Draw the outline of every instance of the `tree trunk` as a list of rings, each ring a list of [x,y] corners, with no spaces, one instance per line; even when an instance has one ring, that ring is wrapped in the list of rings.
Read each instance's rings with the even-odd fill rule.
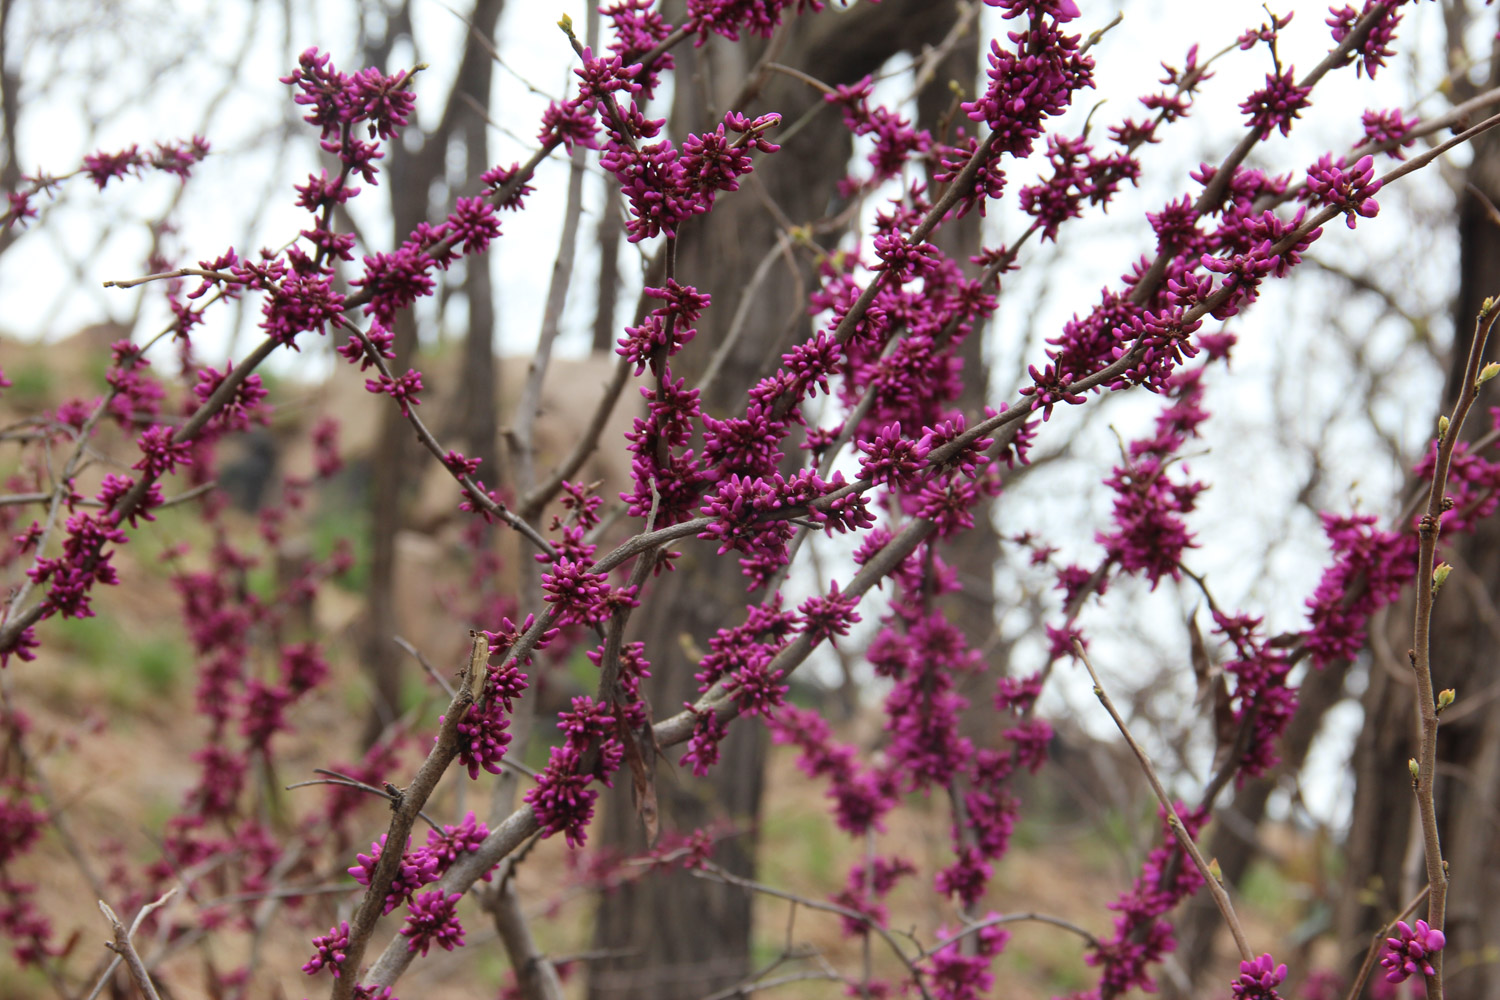
[[[395,620],[395,552],[405,493],[419,479],[411,474],[411,464],[418,460],[411,428],[396,406],[383,407],[379,434],[372,460],[372,555],[366,617],[362,630],[361,657],[372,684],[373,709],[364,735],[367,744],[373,743],[400,711],[403,660],[390,635],[390,623]],[[461,63],[439,124],[413,152],[405,141],[391,143],[383,163],[386,177],[382,179],[391,198],[394,245],[399,245],[419,223],[428,220],[432,184],[445,176],[447,143],[456,134],[470,135],[465,122],[478,116],[461,96],[468,93],[483,106],[488,105],[492,62],[487,51],[466,34]],[[485,298],[481,303],[470,302],[471,328],[466,347],[466,367],[484,363],[494,372],[488,331],[493,328],[493,308],[488,291],[488,256],[469,261],[471,295]],[[364,64],[384,67],[398,38],[412,36],[410,2],[406,0],[389,13],[386,34],[366,44]],[[409,308],[396,317],[393,372],[403,374],[415,359],[418,338],[414,313]],[[469,22],[487,39],[492,38],[505,0],[476,0]],[[464,390],[489,399],[489,449],[493,460],[495,414],[492,376],[482,392],[467,385]],[[476,363],[468,354],[482,346],[485,359]],[[470,417],[475,427],[482,413]]]
[[[714,296],[694,341],[673,360],[672,371],[695,385],[726,334],[742,295],[753,295],[744,332],[701,404],[716,417],[740,411],[747,387],[773,367],[779,354],[809,332],[798,287],[781,264],[758,290],[746,290],[748,279],[783,231],[777,215],[797,224],[822,220],[837,197],[836,182],[846,173],[852,147],[847,130],[831,122],[802,129],[775,154],[762,159],[738,192],[721,195],[710,217],[684,225],[678,244],[678,279]],[[753,902],[743,890],[711,884],[680,872],[658,871],[629,883],[602,898],[596,926],[596,947],[621,954],[592,965],[588,992],[592,1000],[692,1000],[741,981],[748,974]],[[675,572],[654,581],[659,592],[635,623],[655,674],[647,693],[658,715],[674,710],[697,694],[689,648],[705,649],[716,629],[741,622],[745,604],[762,596],[748,593],[737,562],[700,545],[687,544]],[[952,9],[919,0],[890,0],[798,19],[782,29],[776,61],[800,68],[831,85],[852,83],[878,70],[890,55],[940,41],[953,16]],[[715,772],[701,781],[674,767],[657,777],[662,830],[686,831],[712,825],[721,835],[712,859],[734,873],[753,876],[766,740],[764,729],[749,719],[732,729]],[[782,74],[770,74],[748,107],[729,107],[763,48],[719,46],[713,41],[701,48],[679,47],[672,135],[712,129],[726,111],[779,112],[788,126],[823,103],[821,93]],[[626,790],[618,787],[608,801],[601,833],[605,846],[621,853],[637,853],[646,846]],[[799,263],[801,288],[811,287],[811,268]]]

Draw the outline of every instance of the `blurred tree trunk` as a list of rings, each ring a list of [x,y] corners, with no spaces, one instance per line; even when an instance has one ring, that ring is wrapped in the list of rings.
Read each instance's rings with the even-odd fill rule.
[[[616,329],[615,322],[620,286],[619,254],[623,228],[619,207],[619,183],[611,177],[606,180],[606,200],[597,225],[596,234],[600,266],[595,320],[592,335],[592,351],[612,356],[621,333]]]
[[[490,253],[465,259],[464,293],[468,310],[468,324],[463,346],[463,364],[460,388],[459,434],[470,457],[482,460],[478,476],[492,488],[499,486],[497,368],[494,342],[496,317]],[[495,164],[490,157],[487,139],[489,126],[478,114],[470,114],[463,119],[463,142],[465,150],[465,172],[470,184],[477,184],[479,176]],[[493,62],[485,59],[472,62],[470,80],[460,82],[459,87],[488,106]],[[482,0],[475,14],[475,28],[489,38],[504,0]],[[488,27],[479,21],[481,13],[490,17]]]
[[[14,194],[21,182],[22,172],[17,136],[19,129],[20,104],[19,100],[20,78],[14,67],[16,60],[11,56],[13,0],[0,0],[0,140],[3,144],[3,160],[0,164],[0,193]],[[0,233],[0,253],[4,252],[16,238],[19,227],[7,226]]]
[[[779,153],[763,157],[738,192],[721,195],[711,216],[684,225],[678,245],[678,279],[714,296],[693,343],[674,359],[673,372],[695,385],[724,336],[743,295],[752,295],[746,329],[701,404],[718,417],[740,412],[748,387],[773,367],[780,353],[808,333],[804,297],[813,280],[811,267],[802,261],[795,281],[780,263],[760,289],[746,290],[749,277],[784,233],[782,220],[796,225],[824,219],[837,200],[836,183],[847,171],[852,149],[848,131],[831,121],[811,123],[784,142]],[[733,985],[748,975],[753,902],[743,890],[710,884],[678,872],[655,872],[605,895],[599,908],[595,945],[621,954],[591,965],[591,1000],[690,1000]],[[635,621],[655,674],[647,694],[660,715],[697,696],[694,649],[701,651],[718,628],[740,623],[746,603],[761,596],[748,594],[736,559],[714,556],[709,547],[688,544],[674,572],[656,580],[657,596]],[[893,54],[938,43],[954,19],[954,7],[919,0],[888,0],[796,19],[777,33],[775,62],[797,67],[830,85],[851,83],[877,71]],[[667,763],[659,769],[657,790],[663,830],[683,831],[722,823],[714,861],[739,874],[753,876],[767,734],[754,721],[733,727],[713,775],[700,781]],[[672,136],[712,129],[728,109],[752,114],[779,111],[786,127],[823,102],[821,93],[781,73],[769,73],[746,107],[729,106],[768,45],[723,47],[713,39],[702,48],[679,47]],[[609,850],[638,854],[646,845],[623,781],[608,802],[600,835]]]
[[[395,617],[395,552],[406,489],[418,480],[410,472],[418,457],[411,428],[396,406],[382,407],[379,436],[372,459],[372,546],[370,580],[361,647],[362,662],[372,681],[374,707],[365,732],[366,743],[373,743],[400,711],[402,658],[389,633]],[[447,146],[456,136],[471,144],[466,160],[473,171],[475,137],[482,158],[484,120],[463,96],[468,95],[482,107],[488,106],[493,62],[487,50],[473,40],[473,32],[492,40],[505,0],[476,0],[468,21],[460,66],[438,125],[414,151],[408,141],[390,143],[384,162],[383,189],[389,193],[393,220],[392,244],[399,245],[419,223],[428,220],[433,185],[445,179]],[[491,478],[496,472],[494,462],[496,413],[492,337],[494,318],[487,255],[468,264],[466,286],[470,299],[470,327],[464,348],[467,376],[463,388],[470,409],[465,419],[467,446],[484,458]],[[388,8],[384,35],[365,38],[363,64],[385,67],[397,40],[412,37],[410,0]],[[414,312],[408,308],[396,317],[393,371],[399,374],[414,364],[418,339]],[[489,374],[482,382],[474,367]]]
[[[1500,783],[1500,699],[1496,698],[1497,599],[1500,595],[1500,519],[1484,518],[1473,535],[1445,537],[1439,554],[1456,568],[1434,608],[1431,656],[1435,689],[1455,688],[1458,701],[1443,714],[1437,749],[1436,803],[1443,851],[1451,872],[1446,917],[1445,986],[1448,1000],[1500,1000]],[[1342,926],[1349,949],[1363,948],[1372,934],[1425,885],[1421,843],[1406,761],[1418,752],[1413,683],[1404,653],[1413,642],[1409,603],[1405,604],[1405,617],[1393,623],[1390,646],[1399,662],[1373,665],[1363,702],[1367,718],[1356,749],[1356,794],[1348,847],[1349,865]],[[1445,413],[1457,397],[1481,302],[1500,293],[1500,227],[1492,207],[1500,202],[1500,139],[1492,131],[1477,138],[1459,197],[1460,287],[1454,307],[1454,355],[1444,399]],[[1460,58],[1467,12],[1461,3],[1444,4],[1449,33]],[[1490,429],[1482,405],[1466,425],[1464,435],[1472,441]],[[1481,89],[1465,76],[1457,76],[1450,99],[1460,102]],[[1500,85],[1500,67],[1491,59],[1486,88]]]

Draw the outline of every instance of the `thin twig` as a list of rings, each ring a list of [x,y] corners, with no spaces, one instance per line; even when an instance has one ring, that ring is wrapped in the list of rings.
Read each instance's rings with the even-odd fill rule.
[[[930,955],[980,930],[993,926],[1017,922],[1039,922],[1062,928],[1083,938],[1091,948],[1097,950],[1102,947],[1101,942],[1087,930],[1062,918],[1032,911],[997,916],[966,924],[962,930],[924,950],[926,954]]]
[[[178,891],[174,887],[154,901],[143,906],[128,929],[123,924],[105,901],[98,900],[98,906],[111,925],[114,933],[114,942],[106,945],[117,955],[117,961],[112,962],[90,995],[90,1000],[97,995],[113,973],[121,960],[125,963],[138,988],[148,1000],[161,1000],[159,995],[144,964],[131,941],[131,937],[140,926],[145,917],[171,899]]]
[[[776,898],[794,901],[807,908],[835,914],[862,924],[880,936],[906,968],[924,998],[931,1000],[931,996],[925,984],[922,971],[916,963],[920,959],[912,959],[887,930],[867,915],[835,904],[802,896],[762,883],[735,875],[711,863],[706,868],[688,870],[694,877],[723,882]]]
[[[350,1000],[359,978],[360,965],[374,927],[384,912],[384,902],[401,861],[414,821],[458,752],[458,727],[474,700],[468,680],[485,667],[489,652],[487,640],[483,632],[473,632],[469,666],[464,684],[450,703],[435,743],[413,780],[401,793],[401,801],[395,805],[384,848],[369,881],[365,895],[351,918],[348,942],[333,989],[333,1000]]]
[[[417,660],[424,670],[442,689],[450,699],[454,697],[455,692],[450,682],[440,674],[425,656],[416,647],[400,635],[392,635],[393,641],[409,654]]]
[[[390,802],[394,808],[400,806],[402,797],[399,790],[383,789],[336,772],[316,767],[313,771],[327,777],[299,782],[284,786],[285,790],[292,790],[308,786],[323,785],[333,785],[354,788],[383,798]],[[418,816],[440,833],[443,827],[419,809]]]
[[[1451,416],[1442,418],[1429,498],[1418,528],[1419,544],[1413,648],[1409,654],[1416,681],[1418,718],[1420,726],[1419,754],[1411,779],[1420,814],[1429,893],[1427,923],[1434,931],[1443,931],[1449,872],[1442,853],[1434,793],[1436,774],[1436,749],[1439,719],[1432,675],[1430,638],[1434,601],[1440,582],[1434,575],[1435,554],[1443,513],[1453,506],[1445,491],[1454,452],[1466,417],[1478,394],[1483,359],[1490,333],[1500,314],[1500,303],[1487,297],[1478,316],[1463,377],[1462,387]],[[1442,1000],[1442,949],[1428,955],[1433,974],[1424,976],[1428,1000]]]
[[[1081,642],[1074,639],[1074,650],[1084,664],[1094,684],[1094,693],[1109,714],[1140,763],[1162,807],[1167,813],[1169,825],[1182,848],[1191,858],[1201,874],[1233,935],[1243,961],[1253,961],[1254,957],[1226,890],[1202,856],[1196,844],[1184,825],[1145,751],[1134,738],[1106,692]]]

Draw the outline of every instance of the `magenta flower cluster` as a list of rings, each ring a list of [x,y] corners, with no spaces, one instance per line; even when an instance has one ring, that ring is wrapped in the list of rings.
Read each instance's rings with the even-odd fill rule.
[[[1153,991],[1156,985],[1148,969],[1176,946],[1171,923],[1163,918],[1169,911],[1203,885],[1203,877],[1192,863],[1186,860],[1172,833],[1164,810],[1159,810],[1164,835],[1162,844],[1151,851],[1132,887],[1110,906],[1117,914],[1114,920],[1114,933],[1085,956],[1086,963],[1101,968],[1099,990],[1106,995],[1116,995],[1134,989]],[[1179,802],[1175,807],[1189,836],[1195,837],[1207,819],[1205,810],[1188,810]]]
[[[1396,936],[1387,938],[1382,951],[1381,964],[1387,971],[1385,978],[1389,983],[1400,983],[1414,975],[1433,976],[1434,970],[1430,960],[1431,956],[1442,950],[1447,941],[1442,931],[1431,928],[1425,920],[1418,919],[1413,927],[1402,921],[1398,921],[1395,927]]]
[[[1232,985],[1232,992],[1235,1000],[1282,1000],[1276,989],[1287,977],[1287,965],[1277,964],[1269,953],[1260,956],[1252,961],[1242,961],[1240,965],[1241,974]]]
[[[412,851],[408,840],[407,849],[402,854],[384,901],[383,913],[390,913],[399,905],[410,900],[413,894],[423,886],[439,879],[438,858],[421,849]],[[370,852],[357,855],[357,864],[347,870],[360,885],[369,886],[387,845],[386,835],[382,835],[379,841],[372,843]]]
[[[566,735],[563,745],[551,747],[549,762],[525,797],[547,835],[563,833],[570,846],[582,847],[586,840],[586,828],[592,818],[598,791],[589,786],[596,780],[610,787],[610,777],[620,767],[625,750],[615,735],[616,719],[607,707],[586,696],[572,699],[572,708],[559,714],[558,729]]]

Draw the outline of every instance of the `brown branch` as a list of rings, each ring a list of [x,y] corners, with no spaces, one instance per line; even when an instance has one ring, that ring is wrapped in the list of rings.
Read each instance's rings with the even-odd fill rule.
[[[159,995],[143,962],[132,944],[131,937],[148,915],[171,899],[178,891],[173,888],[154,901],[143,906],[127,930],[111,908],[102,899],[97,901],[100,909],[111,925],[114,935],[114,941],[105,945],[118,956],[109,966],[90,996],[96,996],[121,961],[126,964],[132,978],[143,995],[149,1000],[161,1000]]]
[[[495,889],[481,900],[482,905],[491,915],[493,923],[510,960],[518,987],[526,1000],[563,1000],[562,984],[554,964],[539,948],[521,909],[513,880],[505,877]]]
[[[1225,887],[1202,856],[1195,842],[1184,825],[1145,751],[1134,738],[1106,692],[1081,642],[1075,639],[1073,648],[1094,682],[1094,693],[1109,714],[1138,760],[1160,804],[1167,814],[1170,828],[1185,853],[1189,855],[1201,874],[1233,935],[1243,961],[1252,961],[1254,957]]]
[[[384,846],[362,901],[351,918],[349,939],[339,977],[335,978],[332,995],[335,1000],[351,1000],[361,961],[375,925],[384,913],[385,899],[398,868],[416,818],[458,752],[457,728],[474,699],[468,680],[486,669],[489,652],[488,641],[481,631],[471,635],[470,661],[464,684],[449,704],[435,744],[410,784],[400,792],[400,800],[394,807]]]
[[[1428,925],[1435,931],[1443,930],[1449,874],[1442,853],[1434,793],[1436,774],[1436,749],[1439,720],[1432,675],[1430,634],[1434,599],[1442,580],[1435,576],[1435,554],[1443,513],[1453,505],[1445,493],[1452,457],[1468,413],[1477,397],[1485,349],[1493,326],[1500,317],[1500,303],[1487,298],[1477,319],[1460,393],[1450,417],[1441,417],[1439,439],[1428,501],[1418,529],[1419,543],[1413,649],[1409,654],[1416,681],[1418,718],[1421,730],[1419,752],[1411,777],[1420,815],[1428,885]],[[1442,1000],[1442,950],[1428,956],[1434,974],[1425,977],[1428,1000]]]

